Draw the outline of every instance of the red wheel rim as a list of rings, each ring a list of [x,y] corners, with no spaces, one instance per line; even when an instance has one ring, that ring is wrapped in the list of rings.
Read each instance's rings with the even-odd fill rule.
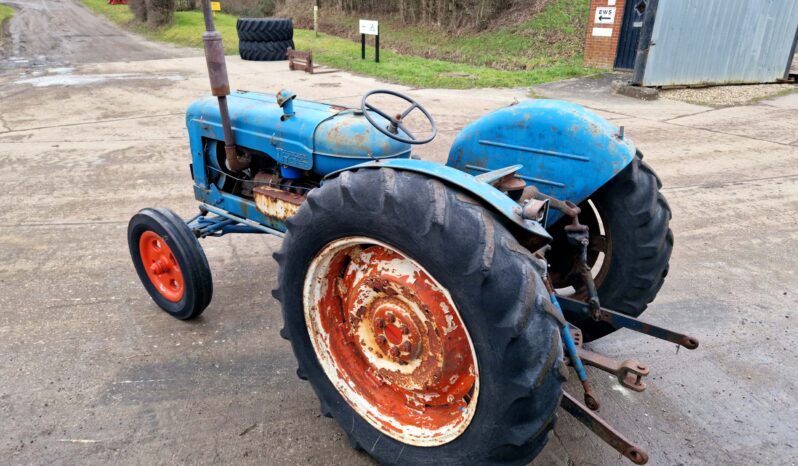
[[[159,293],[168,300],[174,302],[180,301],[184,294],[184,279],[178,263],[171,249],[161,236],[152,231],[145,231],[140,238],[139,249],[142,263],[149,279]]]
[[[419,446],[439,446],[454,440],[468,427],[475,412],[479,386],[476,354],[468,332],[448,291],[415,261],[387,245],[367,238],[349,237],[330,243],[314,259],[307,272],[303,296],[306,322],[313,347],[328,378],[355,411],[382,433],[408,444]]]

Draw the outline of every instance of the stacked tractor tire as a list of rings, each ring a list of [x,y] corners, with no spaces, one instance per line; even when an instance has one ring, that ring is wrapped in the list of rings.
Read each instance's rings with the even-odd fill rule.
[[[242,59],[253,61],[278,61],[287,59],[287,52],[289,48],[294,48],[293,35],[293,26],[291,18],[238,18],[236,26],[239,39],[239,51]]]

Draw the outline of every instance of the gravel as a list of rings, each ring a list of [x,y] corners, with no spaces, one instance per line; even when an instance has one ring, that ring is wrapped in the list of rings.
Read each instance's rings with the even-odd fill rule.
[[[669,89],[660,91],[660,98],[675,100],[696,104],[719,107],[743,105],[757,102],[772,97],[798,91],[798,84],[757,84],[755,85],[744,85],[720,86],[701,88]]]

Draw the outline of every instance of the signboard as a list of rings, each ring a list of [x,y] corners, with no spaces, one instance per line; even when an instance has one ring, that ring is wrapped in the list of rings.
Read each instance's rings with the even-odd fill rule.
[[[359,28],[360,34],[371,35],[379,35],[379,26],[378,21],[370,20],[362,20],[362,18],[359,22]]]
[[[594,24],[614,24],[615,20],[616,7],[599,7],[596,11]]]
[[[219,1],[213,1],[209,3],[211,4],[211,10],[215,12],[217,11],[221,11],[221,6]]]
[[[612,35],[613,29],[611,28],[604,28],[594,27],[592,30],[592,34],[593,36],[602,37],[611,37]]]

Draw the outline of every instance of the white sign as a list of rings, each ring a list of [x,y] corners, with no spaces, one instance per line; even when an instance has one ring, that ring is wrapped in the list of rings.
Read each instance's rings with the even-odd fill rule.
[[[602,37],[611,37],[612,35],[613,29],[611,28],[602,28],[594,27],[592,30],[592,34],[593,36]]]
[[[373,35],[379,35],[379,26],[378,21],[370,20],[362,20],[362,18],[359,22],[359,28],[360,34]]]
[[[616,7],[602,7],[598,8],[597,7],[594,24],[614,24],[615,20]]]

